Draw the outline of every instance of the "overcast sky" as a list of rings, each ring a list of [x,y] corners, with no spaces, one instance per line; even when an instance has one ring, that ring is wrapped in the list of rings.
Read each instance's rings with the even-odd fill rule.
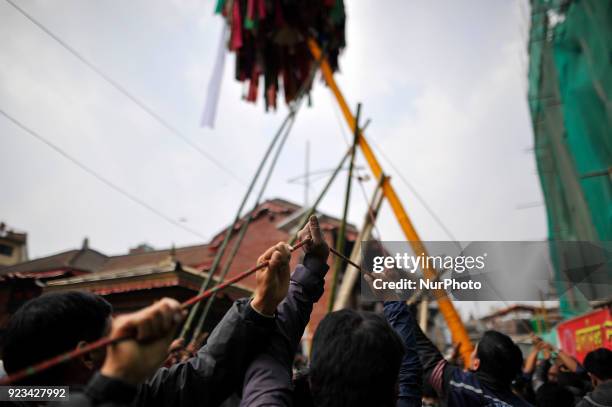
[[[109,180],[171,218],[209,238],[232,220],[247,183],[285,111],[284,105],[278,112],[265,114],[261,101],[256,106],[241,101],[242,86],[233,80],[233,55],[228,56],[215,129],[202,129],[199,124],[222,24],[221,18],[213,14],[214,0],[65,1],[14,0],[26,11],[193,141],[241,177],[242,183],[227,175],[159,124],[6,2],[0,2],[0,108]],[[372,120],[366,135],[394,164],[459,240],[540,240],[546,237],[546,217],[532,149],[533,138],[526,96],[528,6],[524,0],[474,1],[386,1],[347,0],[347,48],[340,59],[341,71],[335,76],[350,105],[363,102],[363,116]],[[201,238],[171,224],[117,193],[0,115],[0,172],[4,174],[0,194],[0,219],[16,229],[27,231],[30,257],[37,257],[79,246],[86,235],[92,247],[108,254],[119,254],[143,242],[162,248],[203,242]],[[348,133],[329,90],[317,79],[313,95],[313,106],[301,111],[266,195],[303,203],[303,187],[286,181],[304,172],[304,148],[308,139],[311,145],[311,170],[334,168],[346,148]],[[380,158],[416,227],[424,241],[449,239],[390,166]],[[386,206],[377,225],[384,240],[404,240],[390,209]],[[341,177],[320,208],[331,215],[341,215],[345,180]],[[367,204],[358,185],[354,186],[349,219],[360,225]],[[313,182],[310,197],[315,196],[325,182]],[[375,180],[363,183],[368,195],[374,188]],[[367,166],[360,155],[357,164]]]

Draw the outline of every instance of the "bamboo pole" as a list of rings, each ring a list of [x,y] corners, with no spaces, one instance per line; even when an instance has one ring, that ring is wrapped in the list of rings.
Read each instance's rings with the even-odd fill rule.
[[[326,184],[315,201],[310,207],[302,216],[298,224],[298,228],[288,243],[291,245],[297,240],[299,231],[305,226],[309,219],[311,215],[315,214],[316,209],[331,186],[337,175],[341,170],[346,160],[350,155],[351,149],[349,148],[342,158],[340,162],[331,175]]]
[[[199,293],[203,292],[209,288],[213,278],[213,276],[217,269],[233,233],[234,228],[240,219],[241,214],[269,156],[288,123],[294,119],[295,111],[290,111],[285,118],[274,136],[262,158],[237,211],[231,226],[225,232],[224,239],[217,252],[210,268],[207,274],[207,278],[203,282],[200,288]],[[194,319],[200,308],[199,301],[191,310],[184,324],[180,334],[180,338],[185,338],[191,329]]]
[[[358,126],[356,126],[354,132],[354,141],[351,148],[346,190],[345,191],[345,199],[342,218],[336,242],[336,246],[335,248],[338,253],[344,254],[346,239],[346,227],[351,191],[354,162],[357,147],[359,131]],[[341,258],[336,258],[334,264],[330,296],[328,304],[328,312],[332,311],[336,295],[338,281],[343,262]],[[361,107],[361,103],[358,103],[356,113],[356,123],[359,123]]]
[[[256,202],[253,208],[245,219],[237,236],[229,256],[225,263],[218,281],[224,281],[226,277],[245,236],[249,226],[254,217],[255,211],[260,204],[264,193],[270,180],[281,153],[295,121],[296,115],[292,119],[289,123],[273,157],[259,192],[256,198]],[[216,292],[208,299],[197,323],[195,327],[193,337],[197,337],[203,328],[205,321],[216,298]]]
[[[260,163],[237,212],[231,227],[227,229],[224,239],[214,259],[206,279],[200,288],[200,293],[206,290],[210,285],[212,278],[218,267],[231,237],[235,226],[240,219],[241,213],[260,174],[274,146],[288,124],[292,126],[296,115],[300,108],[303,102],[303,97],[313,80],[320,63],[325,57],[325,52],[320,50],[320,56],[312,66],[309,75],[307,82],[303,83],[294,102],[289,107],[289,111],[287,115],[273,138]],[[180,337],[185,338],[191,329],[194,319],[198,312],[201,304],[197,303],[195,307],[191,310],[181,332]]]
[[[369,204],[363,226],[354,244],[350,257],[353,262],[359,263],[361,256],[362,242],[370,239],[372,231],[384,197],[382,193],[382,185],[384,181],[384,175],[382,176]],[[352,264],[348,264],[345,271],[342,283],[339,289],[338,295],[333,305],[333,311],[341,310],[347,307],[353,288],[358,279],[361,271]]]
[[[438,303],[440,311],[445,319],[453,338],[453,342],[461,342],[461,352],[464,362],[468,366],[473,346],[466,329],[456,309],[444,290],[433,290],[433,294]],[[407,239],[416,255],[426,255],[427,251],[415,229],[389,179],[386,179],[383,185],[383,191]],[[327,84],[337,101],[350,129],[355,132],[357,123],[349,108],[345,99],[333,77],[333,72],[327,60],[322,57],[321,49],[313,39],[308,39],[308,45],[314,58],[321,61],[321,71]],[[359,132],[359,146],[375,177],[379,178],[383,173],[382,168],[366,139],[364,133]],[[426,268],[422,272],[427,279],[433,279],[437,274],[435,269]]]

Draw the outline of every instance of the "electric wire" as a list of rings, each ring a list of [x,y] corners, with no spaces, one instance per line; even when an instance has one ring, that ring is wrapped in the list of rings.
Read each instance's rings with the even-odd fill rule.
[[[399,178],[421,204],[428,213],[452,242],[458,242],[457,238],[454,235],[441,219],[422,196],[384,152],[370,137],[368,141],[383,158],[394,171]],[[342,135],[347,143],[344,126],[342,124],[338,115],[337,108],[335,108],[334,112],[339,125],[342,131]]]
[[[163,219],[167,222],[202,239],[207,240],[207,237],[193,229],[180,223],[125,189],[117,185],[65,151],[61,148],[30,128],[25,125],[17,119],[0,109],[0,114],[20,129],[46,145],[60,155],[110,188],[159,217]]]
[[[131,93],[123,86],[106,74],[97,66],[72,47],[31,15],[19,6],[12,0],[4,0],[8,3],[32,23],[58,43],[76,58],[88,67],[101,78],[134,103],[163,127],[221,170],[240,183],[246,186],[246,182],[218,160],[214,156],[207,152],[169,123],[151,108]]]

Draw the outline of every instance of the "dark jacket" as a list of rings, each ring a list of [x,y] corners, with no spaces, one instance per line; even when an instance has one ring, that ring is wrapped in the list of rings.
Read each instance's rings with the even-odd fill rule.
[[[384,303],[384,313],[387,320],[401,338],[404,344],[406,352],[403,358],[399,374],[398,382],[399,386],[397,407],[405,407],[420,406],[422,393],[422,370],[418,354],[416,350],[416,342],[415,331],[416,323],[414,317],[405,302],[401,301],[388,301]]]
[[[266,318],[252,309],[247,298],[235,302],[232,307],[213,331],[208,339],[207,344],[200,349],[195,357],[167,368],[160,368],[150,380],[138,386],[134,386],[97,374],[92,379],[86,387],[83,393],[71,394],[69,402],[61,405],[98,406],[170,406],[177,407],[196,406],[201,407],[218,406],[235,391],[240,389],[246,368],[251,359],[263,346],[268,336],[274,328],[274,318]]]
[[[437,392],[439,396],[445,400],[448,406],[465,407],[479,406],[496,407],[527,407],[531,405],[514,394],[508,385],[501,383],[493,377],[482,372],[466,372],[459,368],[448,363],[433,344],[415,323],[416,346],[423,369],[423,376]]]
[[[326,263],[322,263],[319,259],[306,255],[303,261],[304,265],[299,265],[291,277],[288,295],[279,306],[277,310],[277,326],[265,350],[256,357],[248,368],[245,377],[241,406],[247,407],[278,406],[291,406],[293,397],[292,370],[292,365],[296,351],[306,326],[309,322],[313,304],[317,302],[323,293],[325,275],[329,268]]]
[[[272,336],[266,351],[256,357],[247,370],[241,407],[285,407],[298,404],[293,401],[299,401],[301,405],[311,405],[311,399],[295,400],[291,369],[294,356],[305,328],[308,323],[313,304],[317,302],[323,293],[325,275],[328,269],[327,264],[322,264],[316,259],[307,257],[303,260],[306,267],[299,267],[292,276],[289,293],[278,309],[277,318],[277,329]],[[385,314],[390,323],[402,338],[406,346],[410,348],[407,352],[400,369],[400,385],[398,407],[420,406],[420,386],[421,380],[419,359],[414,349],[414,331],[412,327],[412,316],[403,303],[390,303],[385,305]],[[301,397],[308,396],[304,390]]]
[[[578,403],[576,407],[612,407],[612,380],[604,382],[597,386],[594,391],[589,393]]]

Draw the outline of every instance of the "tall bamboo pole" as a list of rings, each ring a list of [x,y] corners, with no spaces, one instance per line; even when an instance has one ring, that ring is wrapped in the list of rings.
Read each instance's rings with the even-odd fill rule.
[[[345,195],[345,199],[342,218],[336,242],[336,251],[340,253],[344,253],[346,238],[346,227],[351,191],[355,155],[356,153],[359,135],[359,129],[357,124],[354,133],[354,140],[351,149],[348,174]],[[336,258],[334,264],[334,268],[332,276],[332,280],[330,298],[328,304],[328,312],[332,311],[336,296],[336,293],[340,270],[343,264],[343,260],[339,258]],[[361,103],[358,103],[356,113],[356,123],[359,123],[361,107]]]
[[[432,290],[438,303],[440,311],[445,319],[453,338],[453,342],[461,342],[461,352],[464,362],[468,365],[473,346],[466,329],[456,309],[444,290]],[[416,255],[427,255],[427,251],[414,227],[389,179],[383,183],[383,191],[407,239]],[[314,58],[321,61],[321,71],[326,82],[336,99],[350,129],[354,131],[357,125],[355,118],[352,114],[344,97],[334,79],[332,70],[326,59],[322,58],[321,50],[316,41],[309,39],[308,44]],[[359,145],[375,177],[379,178],[383,173],[382,168],[363,134],[359,132]],[[426,268],[422,271],[427,279],[432,279],[436,277],[437,273],[435,269]]]
[[[255,215],[255,211],[260,204],[264,193],[270,180],[279,157],[281,153],[295,121],[295,115],[286,128],[285,133],[279,144],[270,164],[268,171],[257,196],[255,204],[253,208],[245,219],[237,236],[229,256],[226,261],[219,277],[220,282],[224,281],[226,277],[245,236],[249,226]],[[203,328],[207,317],[216,298],[216,292],[208,299],[197,323],[195,327],[193,337],[197,338]]]
[[[242,212],[272,150],[283,133],[285,128],[289,122],[294,120],[295,115],[295,111],[291,110],[285,118],[275,134],[262,158],[237,211],[231,226],[225,232],[224,239],[217,252],[207,275],[200,288],[199,293],[203,292],[209,288],[215,273],[220,263],[221,259],[230,240],[235,226],[240,219]],[[199,302],[191,310],[184,324],[180,334],[180,338],[185,338],[191,329],[194,319],[200,308]]]
[[[298,228],[288,243],[293,246],[298,237],[298,233],[306,224],[311,215],[315,214],[317,208],[323,198],[333,183],[337,175],[341,170],[346,160],[350,155],[351,149],[349,148],[342,158],[340,162],[331,175],[326,184],[319,194],[315,201],[305,213],[301,217],[298,224]]]
[[[375,222],[385,195],[382,192],[382,185],[384,181],[384,175],[380,180],[368,205],[367,211],[362,228],[354,244],[350,257],[352,262],[359,263],[361,259],[362,242],[369,240],[375,226]],[[338,291],[338,295],[333,304],[333,311],[340,310],[346,308],[355,284],[359,278],[360,272],[355,266],[348,264],[345,271],[342,282]]]

